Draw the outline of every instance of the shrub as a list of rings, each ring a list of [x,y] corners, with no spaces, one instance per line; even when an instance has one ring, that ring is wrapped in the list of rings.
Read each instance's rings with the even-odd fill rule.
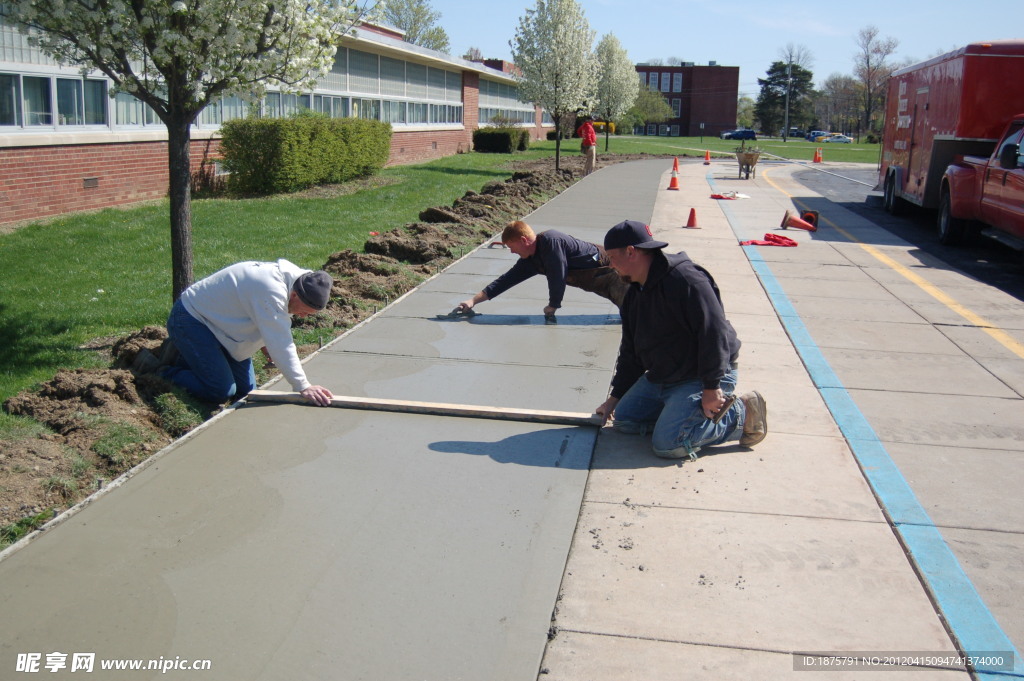
[[[265,194],[297,191],[317,184],[336,183],[373,174],[386,163],[390,150],[391,127],[388,123],[359,119],[334,119],[318,114],[309,113],[286,119],[237,119],[226,122],[222,127],[221,149],[224,156],[224,166],[229,173],[228,188],[234,192],[244,194]]]
[[[488,153],[511,153],[529,148],[529,132],[523,129],[495,128],[482,128],[475,131],[473,135],[474,149],[479,152]]]

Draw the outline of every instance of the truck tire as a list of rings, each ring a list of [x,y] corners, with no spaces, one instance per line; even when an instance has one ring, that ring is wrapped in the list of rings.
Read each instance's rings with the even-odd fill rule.
[[[896,196],[895,177],[895,173],[889,173],[886,178],[884,185],[884,196],[883,201],[884,209],[891,215],[897,216],[903,213],[903,200]]]
[[[937,224],[939,241],[944,245],[954,246],[963,244],[969,231],[967,221],[953,217],[951,209],[951,199],[948,191],[944,190],[941,195]]]

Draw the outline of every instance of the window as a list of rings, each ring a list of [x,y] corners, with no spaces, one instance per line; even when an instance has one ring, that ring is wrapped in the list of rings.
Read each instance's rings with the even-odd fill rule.
[[[649,89],[653,91],[658,91],[658,84],[659,74],[655,72],[649,74]]]
[[[158,124],[158,119],[154,111],[147,105],[133,96],[123,92],[116,95],[115,104],[115,120],[118,125],[132,126],[153,125]]]
[[[108,120],[107,111],[108,93],[106,80],[90,80],[86,79],[84,83],[84,99],[85,125],[107,125]]]
[[[342,118],[349,116],[349,98],[323,95],[314,95],[313,100],[313,110],[324,113],[333,118]]]
[[[8,126],[21,125],[21,97],[20,78],[13,74],[0,74],[0,126]]]
[[[57,86],[57,98],[58,122],[62,125],[80,125],[84,123],[83,85],[81,80],[74,80],[58,78],[56,82]]]
[[[652,136],[657,135],[657,125],[652,123],[647,125],[647,133],[645,134]]]
[[[680,126],[678,125],[672,125],[670,129],[670,135],[674,137],[676,137],[680,136]]]
[[[383,101],[383,120],[395,124],[405,124],[407,120],[407,110],[408,106],[407,102]]]
[[[673,79],[672,92],[682,92],[682,73],[674,73],[673,75]]]
[[[661,74],[661,92],[669,92],[670,88],[671,78],[672,74],[666,72]]]
[[[380,100],[364,99],[358,99],[354,98],[351,100],[352,110],[351,115],[354,117],[371,120],[381,120],[380,112],[381,104]]]
[[[27,126],[53,125],[53,120],[50,97],[50,78],[24,76],[23,81],[23,87],[26,118],[25,122]]]
[[[671,104],[674,116],[677,118],[681,116],[681,99],[677,98],[673,98]]]
[[[669,126],[666,124],[662,124],[659,128],[659,135],[662,136],[668,136],[669,132]]]

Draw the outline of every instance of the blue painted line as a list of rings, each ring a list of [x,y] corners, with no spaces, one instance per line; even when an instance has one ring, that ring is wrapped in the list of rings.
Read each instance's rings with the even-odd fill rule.
[[[958,561],[869,423],[830,366],[803,323],[757,246],[744,246],[744,250],[809,373],[850,447],[878,501],[916,567],[961,651],[968,655],[1002,652],[1012,656],[1012,666],[976,664],[979,678],[992,679],[1024,678],[1024,666],[1020,654],[998,624]],[[735,232],[736,221],[726,201],[723,209]],[[714,183],[710,173],[706,178],[714,193]]]

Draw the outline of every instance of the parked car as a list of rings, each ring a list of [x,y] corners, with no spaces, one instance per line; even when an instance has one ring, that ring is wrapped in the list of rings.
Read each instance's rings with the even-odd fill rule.
[[[816,130],[812,130],[805,136],[805,140],[813,142],[817,141],[817,138],[821,136],[828,135],[829,133],[825,131]]]
[[[819,143],[824,142],[827,138],[831,136],[836,133],[824,132],[820,132],[813,140],[814,142]]]
[[[720,139],[731,140],[757,140],[755,130],[749,129],[738,129],[736,130],[721,132]]]
[[[834,134],[822,140],[825,142],[830,143],[852,143],[852,138],[842,134]]]

